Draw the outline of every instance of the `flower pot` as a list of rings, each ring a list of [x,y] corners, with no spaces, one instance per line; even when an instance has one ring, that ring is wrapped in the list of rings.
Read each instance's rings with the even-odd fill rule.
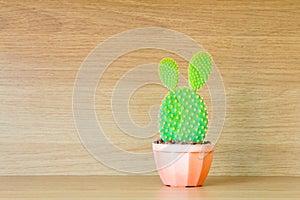
[[[153,143],[153,149],[154,157],[157,169],[163,184],[170,186],[201,186],[204,182],[208,174],[211,164],[212,160],[212,156],[214,148],[214,144],[209,143],[205,144],[196,144],[192,145],[186,144],[161,144]]]

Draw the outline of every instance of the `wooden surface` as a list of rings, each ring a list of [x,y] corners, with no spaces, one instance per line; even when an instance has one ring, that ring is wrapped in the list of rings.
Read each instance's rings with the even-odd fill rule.
[[[204,186],[200,187],[182,188],[172,188],[162,185],[158,176],[152,176],[85,176],[24,176],[22,177],[0,177],[0,199],[54,199],[128,199],[132,200],[137,199],[156,199],[160,200],[169,199],[232,199],[295,199],[299,199],[300,193],[299,189],[300,185],[300,177],[209,177]]]
[[[191,37],[211,53],[223,78],[226,90],[227,106],[227,115],[223,132],[217,144],[210,175],[300,176],[300,121],[300,58],[300,1],[291,1],[196,1],[177,2],[127,1],[93,1],[89,3],[82,1],[0,1],[0,175],[105,175],[121,173],[104,166],[94,159],[81,144],[75,128],[72,112],[72,97],[73,87],[79,66],[96,45],[115,34],[134,28],[154,26],[172,29],[183,33]],[[115,125],[111,114],[110,101],[113,88],[117,81],[122,75],[140,64],[158,63],[161,58],[173,56],[182,67],[188,63],[178,56],[167,52],[152,49],[132,52],[115,61],[104,74],[96,93],[96,110],[98,118],[102,120],[105,132],[115,145],[122,149],[132,152],[151,152],[151,143],[158,135],[142,140],[127,136]],[[130,101],[130,113],[134,121],[139,125],[146,125],[150,120],[147,114],[149,107],[160,102],[166,91],[162,86],[149,85],[139,89]],[[209,105],[209,96],[205,87],[202,93]],[[250,179],[250,190],[254,187],[255,179]],[[216,189],[223,186],[213,186],[213,179],[207,183]],[[19,180],[21,185],[25,179],[10,178],[6,180]],[[282,184],[279,180],[274,190],[280,189]],[[72,190],[74,196],[80,193]],[[182,73],[186,76],[184,67]],[[37,191],[36,195],[43,195]],[[243,187],[237,184],[233,186]],[[222,192],[216,194],[221,196]]]

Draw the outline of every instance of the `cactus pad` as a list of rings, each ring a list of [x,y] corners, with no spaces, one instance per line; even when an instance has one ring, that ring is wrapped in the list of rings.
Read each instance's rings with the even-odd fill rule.
[[[207,53],[203,52],[200,52],[195,55],[192,58],[189,65],[188,73],[189,83],[190,87],[194,90],[198,90],[206,81],[207,80],[210,73],[211,73],[212,67],[212,60],[211,56]]]
[[[159,67],[159,72],[160,78],[163,83],[168,89],[173,90],[176,88],[177,88],[179,76],[178,71],[178,67],[176,63],[173,59],[169,58],[165,58],[161,60]]]
[[[160,124],[160,128],[161,138],[165,141],[170,141],[193,142],[198,142],[202,143],[204,139],[207,128],[208,123],[208,119],[206,107],[202,98],[193,90],[186,88],[180,88],[175,90],[168,93],[161,104],[159,126]]]

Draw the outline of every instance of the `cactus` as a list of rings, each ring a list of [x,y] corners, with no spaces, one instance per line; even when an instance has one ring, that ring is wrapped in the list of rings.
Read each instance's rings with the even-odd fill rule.
[[[188,72],[189,84],[190,88],[182,87],[178,87],[178,79],[179,75],[177,63],[173,59],[167,58],[162,59],[159,66],[159,73],[161,80],[166,87],[170,90],[165,97],[160,107],[159,126],[161,139],[165,142],[169,141],[193,143],[203,143],[208,125],[208,116],[205,104],[203,100],[197,91],[207,80],[212,68],[212,58],[207,52],[199,52],[193,56],[189,64]]]

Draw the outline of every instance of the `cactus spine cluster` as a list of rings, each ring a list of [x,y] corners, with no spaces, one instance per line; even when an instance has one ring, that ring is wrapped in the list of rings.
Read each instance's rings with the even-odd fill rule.
[[[160,107],[159,125],[160,129],[160,136],[164,142],[170,141],[194,143],[203,143],[206,133],[208,125],[208,116],[205,103],[197,91],[202,85],[204,85],[212,69],[212,58],[207,52],[199,52],[194,55],[190,61],[188,69],[189,84],[190,88],[178,87],[179,72],[176,62],[170,58],[166,58],[162,59],[159,65],[159,73],[162,83],[170,90],[165,97]]]

